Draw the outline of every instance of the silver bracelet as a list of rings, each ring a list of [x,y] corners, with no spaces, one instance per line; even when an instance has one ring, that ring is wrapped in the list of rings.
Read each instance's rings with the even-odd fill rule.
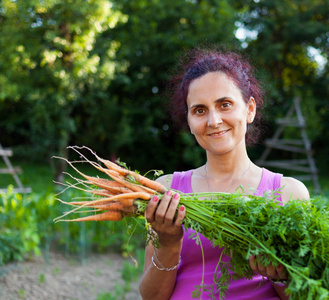
[[[153,256],[152,257],[152,262],[153,264],[158,270],[163,271],[171,271],[177,269],[181,262],[181,257],[180,255],[179,260],[177,264],[172,267],[168,268],[164,267],[160,261],[159,260],[156,253],[156,250],[154,250],[154,254],[154,256]],[[155,263],[154,258],[154,257],[155,256],[155,259],[156,257],[157,262],[160,266],[160,267]]]

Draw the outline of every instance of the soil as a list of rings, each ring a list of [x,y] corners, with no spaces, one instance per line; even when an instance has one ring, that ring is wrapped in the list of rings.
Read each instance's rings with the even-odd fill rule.
[[[50,258],[46,260],[42,257],[37,257],[27,261],[8,264],[0,268],[0,300],[17,300],[21,299],[30,300],[133,300],[141,300],[138,290],[138,278],[132,282],[128,283],[122,279],[122,269],[125,261],[134,264],[130,258],[125,259],[120,254],[93,254],[88,256],[84,261],[73,259],[68,259],[58,253],[51,253]]]

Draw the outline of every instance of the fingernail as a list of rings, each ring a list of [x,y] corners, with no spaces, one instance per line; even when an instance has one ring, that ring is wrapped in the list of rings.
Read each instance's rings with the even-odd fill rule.
[[[171,196],[172,195],[172,191],[170,190],[169,189],[166,193],[166,195]]]
[[[157,202],[159,198],[156,196],[154,196],[153,199],[154,202]]]
[[[176,193],[173,198],[176,200],[180,199],[179,198],[179,195],[180,194]]]
[[[182,211],[186,210],[185,209],[185,207],[184,206],[180,206],[179,210]]]

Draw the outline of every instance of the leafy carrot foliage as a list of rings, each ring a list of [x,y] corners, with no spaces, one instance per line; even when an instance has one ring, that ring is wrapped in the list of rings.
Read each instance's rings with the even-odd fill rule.
[[[220,294],[223,299],[228,286],[231,279],[241,276],[251,279],[253,274],[249,264],[248,257],[253,254],[258,255],[258,259],[265,265],[273,264],[275,266],[279,263],[283,264],[287,271],[290,283],[286,291],[290,295],[290,299],[329,299],[329,199],[319,197],[309,200],[298,200],[292,199],[284,205],[278,202],[274,195],[267,194],[261,197],[248,195],[237,192],[232,194],[226,194],[218,193],[214,195],[209,193],[195,194],[182,194],[180,203],[186,206],[186,217],[184,221],[184,228],[190,228],[203,235],[219,247],[225,247],[224,251],[230,254],[231,259],[230,264],[219,262],[221,277],[216,279],[217,288],[220,290]],[[200,295],[199,289],[209,290],[209,286],[198,286],[194,296]],[[139,205],[143,207],[145,205],[139,200]],[[230,275],[233,270],[235,275]],[[198,240],[195,236],[190,237]]]

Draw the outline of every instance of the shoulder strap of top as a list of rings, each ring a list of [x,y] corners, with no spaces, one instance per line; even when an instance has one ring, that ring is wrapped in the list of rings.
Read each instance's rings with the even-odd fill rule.
[[[281,180],[283,175],[279,173],[275,173],[263,168],[262,171],[263,169],[261,180],[257,189],[256,195],[262,195],[267,191],[278,191],[281,187]],[[278,197],[276,198],[280,201],[282,201],[282,199],[281,194],[277,193]]]
[[[180,191],[184,193],[191,193],[192,191],[191,182],[191,178],[193,170],[189,170],[189,171],[178,172],[174,172],[172,180],[171,187],[172,189]]]

